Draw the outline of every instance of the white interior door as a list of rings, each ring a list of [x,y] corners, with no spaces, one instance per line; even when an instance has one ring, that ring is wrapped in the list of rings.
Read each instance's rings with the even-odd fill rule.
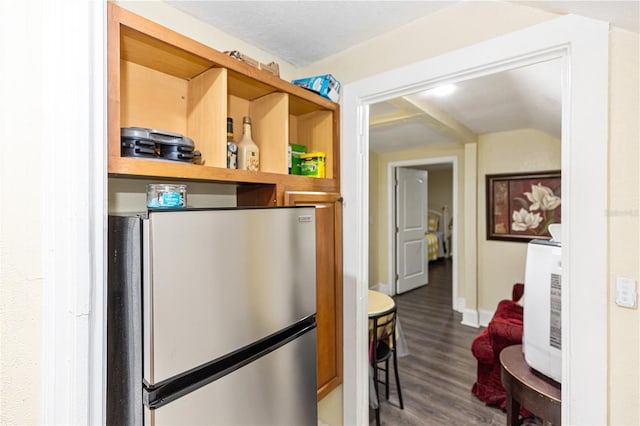
[[[425,237],[427,217],[427,207],[428,175],[427,171],[400,167],[396,169],[396,277],[396,293],[403,293],[428,283],[428,263],[426,259],[426,241]]]

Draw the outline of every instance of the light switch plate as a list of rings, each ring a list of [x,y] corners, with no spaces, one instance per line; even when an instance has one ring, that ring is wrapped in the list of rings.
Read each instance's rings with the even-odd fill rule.
[[[630,278],[622,277],[616,277],[615,299],[615,303],[619,306],[630,308],[636,308],[637,301],[636,281]]]

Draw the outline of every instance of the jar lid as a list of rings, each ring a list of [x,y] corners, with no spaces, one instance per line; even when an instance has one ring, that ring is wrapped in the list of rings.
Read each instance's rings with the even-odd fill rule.
[[[160,184],[148,184],[147,187],[148,190],[186,190],[187,187],[186,184],[181,184],[164,183]]]

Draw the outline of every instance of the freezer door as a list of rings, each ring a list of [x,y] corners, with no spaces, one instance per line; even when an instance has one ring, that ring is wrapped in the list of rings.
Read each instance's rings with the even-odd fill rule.
[[[297,339],[222,378],[155,410],[145,409],[145,424],[154,426],[169,425],[265,425],[292,426],[317,425],[317,416],[315,328]]]
[[[151,212],[143,227],[144,261],[143,283],[144,365],[144,380],[151,385],[218,358],[271,334],[315,313],[315,211],[311,208],[276,208],[270,209],[193,210],[163,212]]]

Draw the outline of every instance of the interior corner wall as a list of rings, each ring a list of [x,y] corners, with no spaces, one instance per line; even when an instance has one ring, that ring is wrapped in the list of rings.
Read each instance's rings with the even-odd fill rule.
[[[541,131],[531,129],[523,129],[511,131],[480,135],[478,146],[477,204],[478,278],[478,310],[493,312],[500,300],[511,297],[511,290],[514,283],[523,282],[527,244],[523,242],[514,242],[487,240],[486,235],[486,191],[485,178],[486,174],[532,172],[561,169],[561,141]]]

